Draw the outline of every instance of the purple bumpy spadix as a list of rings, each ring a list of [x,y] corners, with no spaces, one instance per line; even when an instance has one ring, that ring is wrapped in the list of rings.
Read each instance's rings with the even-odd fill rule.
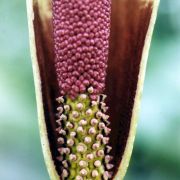
[[[97,95],[103,92],[105,87],[105,80],[107,64],[108,55],[108,51],[110,28],[110,11],[111,5],[110,0],[53,0],[53,27],[54,31],[55,65],[57,77],[61,95],[67,95],[71,97],[71,98],[75,98],[78,94],[86,92],[89,87],[93,87],[93,92],[90,97],[95,99]]]

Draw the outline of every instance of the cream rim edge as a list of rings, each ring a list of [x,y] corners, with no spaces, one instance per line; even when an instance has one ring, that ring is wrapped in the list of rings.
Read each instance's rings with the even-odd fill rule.
[[[26,0],[27,10],[28,19],[29,35],[30,45],[31,55],[33,70],[35,86],[36,96],[38,120],[40,133],[41,144],[45,161],[49,175],[52,180],[59,180],[59,176],[55,168],[51,153],[47,134],[47,130],[45,121],[44,112],[42,101],[42,94],[40,74],[37,58],[36,46],[35,39],[34,25],[33,23],[34,19],[33,4],[38,2],[35,0]]]

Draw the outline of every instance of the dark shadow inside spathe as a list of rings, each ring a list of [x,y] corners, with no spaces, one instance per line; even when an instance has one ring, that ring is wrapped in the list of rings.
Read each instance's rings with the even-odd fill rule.
[[[126,145],[129,134],[130,127],[131,123],[132,111],[134,104],[134,98],[135,98],[141,61],[144,44],[148,28],[150,21],[152,10],[152,3],[139,0],[113,0],[112,5],[111,26],[110,47],[108,65],[106,82],[106,86],[107,102],[110,109],[109,113],[110,117],[112,131],[111,135],[112,155],[114,156],[115,172],[120,164]]]

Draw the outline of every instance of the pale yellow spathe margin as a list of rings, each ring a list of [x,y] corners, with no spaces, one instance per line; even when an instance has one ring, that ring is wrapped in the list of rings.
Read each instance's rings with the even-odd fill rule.
[[[39,67],[37,59],[35,39],[34,25],[33,22],[34,20],[33,3],[37,3],[37,1],[27,0],[26,1],[28,18],[29,34],[30,45],[31,53],[31,57],[32,61],[34,78],[35,84],[36,97],[38,114],[39,128],[40,132],[41,142],[42,147],[45,161],[48,171],[49,174],[52,180],[59,180],[59,175],[58,175],[56,170],[54,164],[50,150],[50,148],[48,140],[46,125],[45,121],[43,104],[42,103],[42,93],[41,84]]]
[[[129,163],[133,148],[134,141],[136,132],[137,122],[137,118],[139,110],[140,105],[140,101],[142,93],[144,81],[145,74],[147,61],[149,52],[150,44],[155,23],[157,15],[157,12],[160,0],[141,0],[143,1],[147,1],[147,3],[151,1],[153,2],[152,10],[153,8],[152,13],[150,21],[148,30],[146,36],[144,45],[143,50],[142,57],[140,65],[140,71],[138,77],[138,81],[136,93],[134,103],[132,114],[131,123],[130,128],[129,135],[125,149],[120,166],[116,175],[114,178],[114,180],[123,180],[124,177],[126,173]]]

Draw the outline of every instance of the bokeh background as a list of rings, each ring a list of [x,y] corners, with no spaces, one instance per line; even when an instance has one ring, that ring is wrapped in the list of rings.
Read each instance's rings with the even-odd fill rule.
[[[125,180],[180,180],[180,83],[180,23],[179,19],[180,15],[180,1],[176,0],[162,0],[160,6],[156,25],[151,47],[146,76],[142,103],[134,149],[129,169],[127,174]],[[45,167],[41,150],[37,118],[34,88],[29,48],[26,9],[25,1],[19,0],[8,1],[2,0],[0,2],[0,180],[50,180]]]

